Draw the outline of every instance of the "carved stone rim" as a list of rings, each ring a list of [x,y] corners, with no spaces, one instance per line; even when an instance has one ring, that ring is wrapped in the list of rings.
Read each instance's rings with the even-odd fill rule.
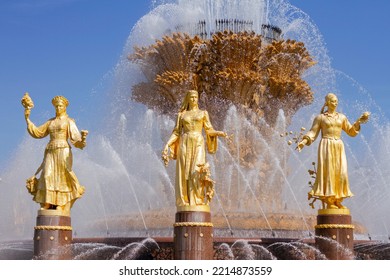
[[[72,227],[70,226],[54,226],[45,225],[41,226],[35,226],[34,229],[37,230],[59,230],[68,231],[72,231]]]
[[[318,225],[315,225],[315,228],[318,229],[353,229],[355,228],[354,225],[350,224],[322,224]]]
[[[213,227],[213,224],[210,222],[177,222],[172,225],[175,227],[189,227],[187,226],[194,227],[196,226],[201,227]]]

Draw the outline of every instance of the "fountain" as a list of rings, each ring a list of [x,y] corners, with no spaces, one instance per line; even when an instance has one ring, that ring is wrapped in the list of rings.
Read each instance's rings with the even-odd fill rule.
[[[102,98],[105,107],[90,118],[96,119],[95,127],[90,128],[89,146],[82,154],[75,152],[74,168],[86,188],[85,197],[74,206],[72,220],[75,241],[66,250],[72,250],[75,259],[116,258],[172,259],[171,241],[174,219],[174,165],[165,168],[160,156],[163,144],[169,137],[174,121],[172,112],[176,112],[185,90],[194,87],[200,92],[200,106],[207,109],[215,127],[232,135],[232,142],[220,141],[218,151],[214,158],[208,158],[216,186],[212,208],[214,228],[214,257],[218,259],[274,259],[278,258],[323,259],[323,255],[312,244],[316,212],[308,206],[307,195],[309,175],[307,171],[316,157],[316,149],[308,149],[299,156],[280,134],[290,130],[295,131],[307,123],[306,119],[321,108],[324,95],[330,91],[340,92],[340,106],[345,114],[355,118],[355,109],[371,111],[373,120],[357,142],[346,142],[352,188],[356,196],[346,203],[354,214],[355,240],[367,241],[355,246],[359,258],[377,258],[375,247],[384,250],[389,235],[386,225],[390,222],[382,213],[386,211],[389,148],[388,142],[389,128],[387,121],[383,124],[383,115],[369,95],[345,75],[332,69],[319,31],[306,15],[285,1],[238,1],[197,1],[177,0],[156,6],[150,13],[141,18],[133,29],[112,78],[112,86]],[[0,198],[1,213],[7,213],[0,228],[1,258],[30,258],[31,243],[18,241],[30,240],[36,208],[27,193],[23,187],[34,166],[39,166],[43,144],[25,138],[1,177],[9,192],[6,199]],[[357,91],[356,103],[344,108],[342,92]],[[91,102],[87,106],[96,107],[98,102]],[[369,239],[376,240],[374,248]],[[357,151],[368,151],[365,156]],[[369,145],[371,141],[382,145]]]

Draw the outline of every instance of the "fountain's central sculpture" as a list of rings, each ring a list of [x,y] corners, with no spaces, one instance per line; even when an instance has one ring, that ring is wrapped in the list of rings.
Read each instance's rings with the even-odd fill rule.
[[[214,121],[221,123],[225,111],[232,104],[237,106],[248,115],[255,114],[252,118],[263,117],[270,124],[274,123],[279,109],[283,109],[290,118],[300,108],[311,103],[313,99],[313,94],[309,86],[302,78],[304,71],[315,64],[303,43],[292,40],[274,40],[270,42],[260,35],[253,32],[244,31],[235,33],[232,31],[216,32],[211,38],[202,39],[199,35],[191,36],[185,33],[175,33],[165,36],[149,47],[135,48],[135,52],[128,58],[139,65],[147,80],[134,86],[132,90],[133,99],[146,105],[162,113],[172,115],[188,90],[194,89],[198,91],[202,100],[202,95],[206,95],[205,108],[213,114]]]
[[[292,40],[284,40],[277,36],[265,36],[245,29],[247,22],[220,20],[216,22],[218,28],[213,34],[205,35],[205,31],[192,35],[180,31],[165,36],[154,44],[143,48],[135,47],[134,53],[128,56],[131,61],[138,64],[147,80],[132,86],[132,98],[159,113],[168,115],[173,119],[186,93],[193,89],[199,92],[199,103],[209,113],[212,121],[216,128],[222,128],[228,109],[234,106],[241,118],[248,120],[257,132],[264,136],[266,142],[272,142],[279,113],[282,109],[288,122],[299,108],[312,103],[313,93],[302,77],[303,73],[315,63],[303,43]],[[272,166],[273,157],[262,161],[261,170],[257,168],[259,155],[263,153],[264,143],[258,141],[252,131],[242,131],[236,134],[230,131],[225,131],[234,136],[234,141],[227,141],[226,146],[231,156],[237,160],[240,168],[249,172],[257,172],[261,179],[251,187],[259,202],[264,208],[282,212],[284,206],[282,197],[273,195],[282,192],[282,183],[263,184],[262,179],[275,177],[275,170]],[[233,205],[230,195],[220,194],[221,204],[230,206],[232,211],[238,211],[241,204],[255,205],[256,202],[244,201],[240,199],[243,194],[237,186],[236,198],[241,201]],[[265,26],[266,30],[273,30],[273,34],[280,29],[269,26]],[[233,27],[229,29],[229,23],[233,23]]]

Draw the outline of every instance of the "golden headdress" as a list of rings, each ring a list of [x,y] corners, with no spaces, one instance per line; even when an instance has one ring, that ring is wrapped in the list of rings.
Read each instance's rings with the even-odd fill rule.
[[[68,106],[69,102],[65,97],[61,96],[55,96],[52,100],[52,104],[55,105],[60,101],[63,102],[66,107]]]

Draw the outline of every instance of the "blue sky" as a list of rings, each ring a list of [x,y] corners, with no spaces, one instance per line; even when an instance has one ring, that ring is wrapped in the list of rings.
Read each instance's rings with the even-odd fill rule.
[[[152,1],[111,0],[0,0],[0,88],[1,106],[0,113],[2,124],[0,150],[0,168],[6,166],[6,161],[21,142],[26,132],[20,99],[25,91],[30,92],[36,104],[31,117],[37,122],[55,114],[49,101],[53,96],[61,94],[67,97],[71,103],[68,111],[70,115],[78,120],[88,96],[101,82],[104,76],[113,69],[118,60],[131,29],[138,19],[148,12],[152,6]],[[350,76],[365,87],[389,117],[389,98],[390,84],[388,68],[390,64],[390,40],[387,28],[390,24],[389,10],[390,2],[383,0],[374,1],[330,0],[292,0],[291,3],[306,12],[316,24],[322,34],[332,61],[332,67]]]
[[[341,1],[333,0],[318,0],[314,1],[306,0],[291,0],[290,3],[307,13],[318,27],[322,34],[332,61],[332,67],[345,73],[357,81],[369,91],[378,104],[381,104],[383,109],[387,112],[388,117],[390,112],[387,108],[390,104],[388,93],[390,93],[389,64],[390,62],[390,40],[388,28],[390,25],[390,17],[387,15],[390,7],[390,2],[385,0],[372,1],[360,0],[356,1],[348,0]]]

